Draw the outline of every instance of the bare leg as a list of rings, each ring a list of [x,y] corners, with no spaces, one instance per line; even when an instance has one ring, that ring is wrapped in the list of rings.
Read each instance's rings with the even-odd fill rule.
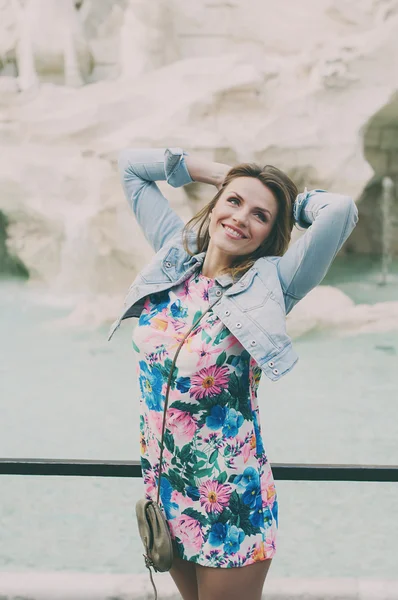
[[[196,565],[196,572],[199,594],[199,600],[220,600],[224,599],[233,600],[261,600],[262,591],[265,579],[271,563],[271,559],[269,559],[246,566],[233,568],[215,568]]]
[[[169,572],[176,584],[178,589],[184,600],[199,600],[196,573],[196,564],[181,559],[174,554],[173,564],[171,569]]]

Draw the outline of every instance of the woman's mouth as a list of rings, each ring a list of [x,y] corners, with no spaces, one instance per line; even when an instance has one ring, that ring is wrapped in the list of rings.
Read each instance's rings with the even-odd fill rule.
[[[241,239],[245,239],[245,236],[239,233],[227,225],[223,224],[222,225],[227,236],[233,239],[237,240]]]

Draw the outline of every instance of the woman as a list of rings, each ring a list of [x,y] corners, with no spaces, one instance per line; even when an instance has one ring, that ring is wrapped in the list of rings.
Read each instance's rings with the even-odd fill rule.
[[[177,148],[124,151],[119,162],[125,193],[140,225],[156,254],[131,285],[121,315],[112,328],[110,338],[123,318],[140,317],[132,342],[138,358],[142,468],[147,498],[156,499],[161,431],[166,385],[176,348],[196,319],[215,303],[182,345],[173,374],[168,405],[160,496],[173,541],[174,561],[170,572],[184,600],[259,599],[269,566],[275,553],[278,521],[278,503],[271,469],[262,440],[257,393],[261,373],[275,381],[289,371],[298,360],[284,326],[287,312],[322,280],[335,256],[357,222],[357,208],[351,198],[318,190],[297,195],[296,185],[276,167],[242,164],[232,167],[191,156]],[[166,179],[174,188],[195,181],[212,184],[219,190],[213,198],[186,226],[170,207],[154,181]],[[309,230],[288,248],[294,222]]]

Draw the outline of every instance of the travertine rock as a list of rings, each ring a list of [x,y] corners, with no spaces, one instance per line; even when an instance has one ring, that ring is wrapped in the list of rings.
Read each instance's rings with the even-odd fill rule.
[[[83,33],[74,0],[26,0],[22,3],[18,0],[2,0],[0,7],[0,57],[0,69],[5,67],[7,62],[15,64],[15,70],[18,75],[18,83],[21,90],[29,89],[39,84],[39,78],[53,81],[63,81],[68,85],[77,86],[84,83],[92,69],[92,57]]]
[[[276,4],[270,0],[189,3],[179,0],[153,5],[140,0],[84,1],[66,18],[69,44],[60,43],[54,25],[61,0],[24,0],[20,5],[27,15],[31,9],[35,16],[27,30],[25,41],[33,40],[37,81],[26,66],[27,81],[17,88],[10,64],[20,42],[9,0],[0,1],[1,67],[8,77],[0,77],[0,208],[10,220],[8,247],[24,261],[32,276],[65,294],[76,293],[82,300],[100,294],[121,296],[136,272],[151,253],[128,210],[118,179],[115,160],[119,149],[128,146],[181,146],[214,159],[231,163],[250,160],[275,164],[292,175],[300,187],[320,187],[349,194],[364,204],[364,216],[348,243],[350,251],[380,251],[382,234],[381,219],[373,219],[362,197],[368,182],[397,176],[396,129],[398,125],[398,70],[398,0],[304,0],[297,6],[286,0]],[[215,193],[209,186],[195,185],[178,191],[161,184],[173,207],[186,219]],[[77,89],[63,86],[61,61],[66,48],[72,58],[69,72],[93,82]],[[37,33],[44,6],[50,6],[37,40]],[[55,75],[50,83],[43,83],[44,73],[50,73],[53,64]],[[380,209],[377,193],[373,199],[375,212]]]
[[[367,304],[356,304],[345,294],[340,290],[331,286],[321,285],[314,289],[302,300],[296,306],[287,318],[287,327],[289,335],[295,338],[312,331],[327,331],[341,337],[357,333],[389,332],[398,330],[398,302],[382,302],[371,305]]]

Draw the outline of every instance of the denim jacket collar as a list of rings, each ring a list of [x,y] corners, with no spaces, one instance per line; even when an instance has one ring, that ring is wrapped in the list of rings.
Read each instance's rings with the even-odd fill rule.
[[[257,271],[255,264],[237,281],[228,273],[223,273],[215,277],[215,281],[223,288],[230,288],[225,291],[226,295],[231,295],[235,293],[243,291],[249,287],[255,274]],[[189,260],[183,263],[187,270],[191,267],[196,264],[201,268],[205,258],[206,252],[202,252],[192,256]],[[174,250],[178,250],[177,246]]]
[[[203,251],[193,256],[187,261],[183,264],[188,269],[196,263],[202,268],[203,264],[206,254],[207,253]],[[234,279],[231,275],[227,273],[223,273],[215,277],[215,281],[222,287],[229,287],[234,283]]]

